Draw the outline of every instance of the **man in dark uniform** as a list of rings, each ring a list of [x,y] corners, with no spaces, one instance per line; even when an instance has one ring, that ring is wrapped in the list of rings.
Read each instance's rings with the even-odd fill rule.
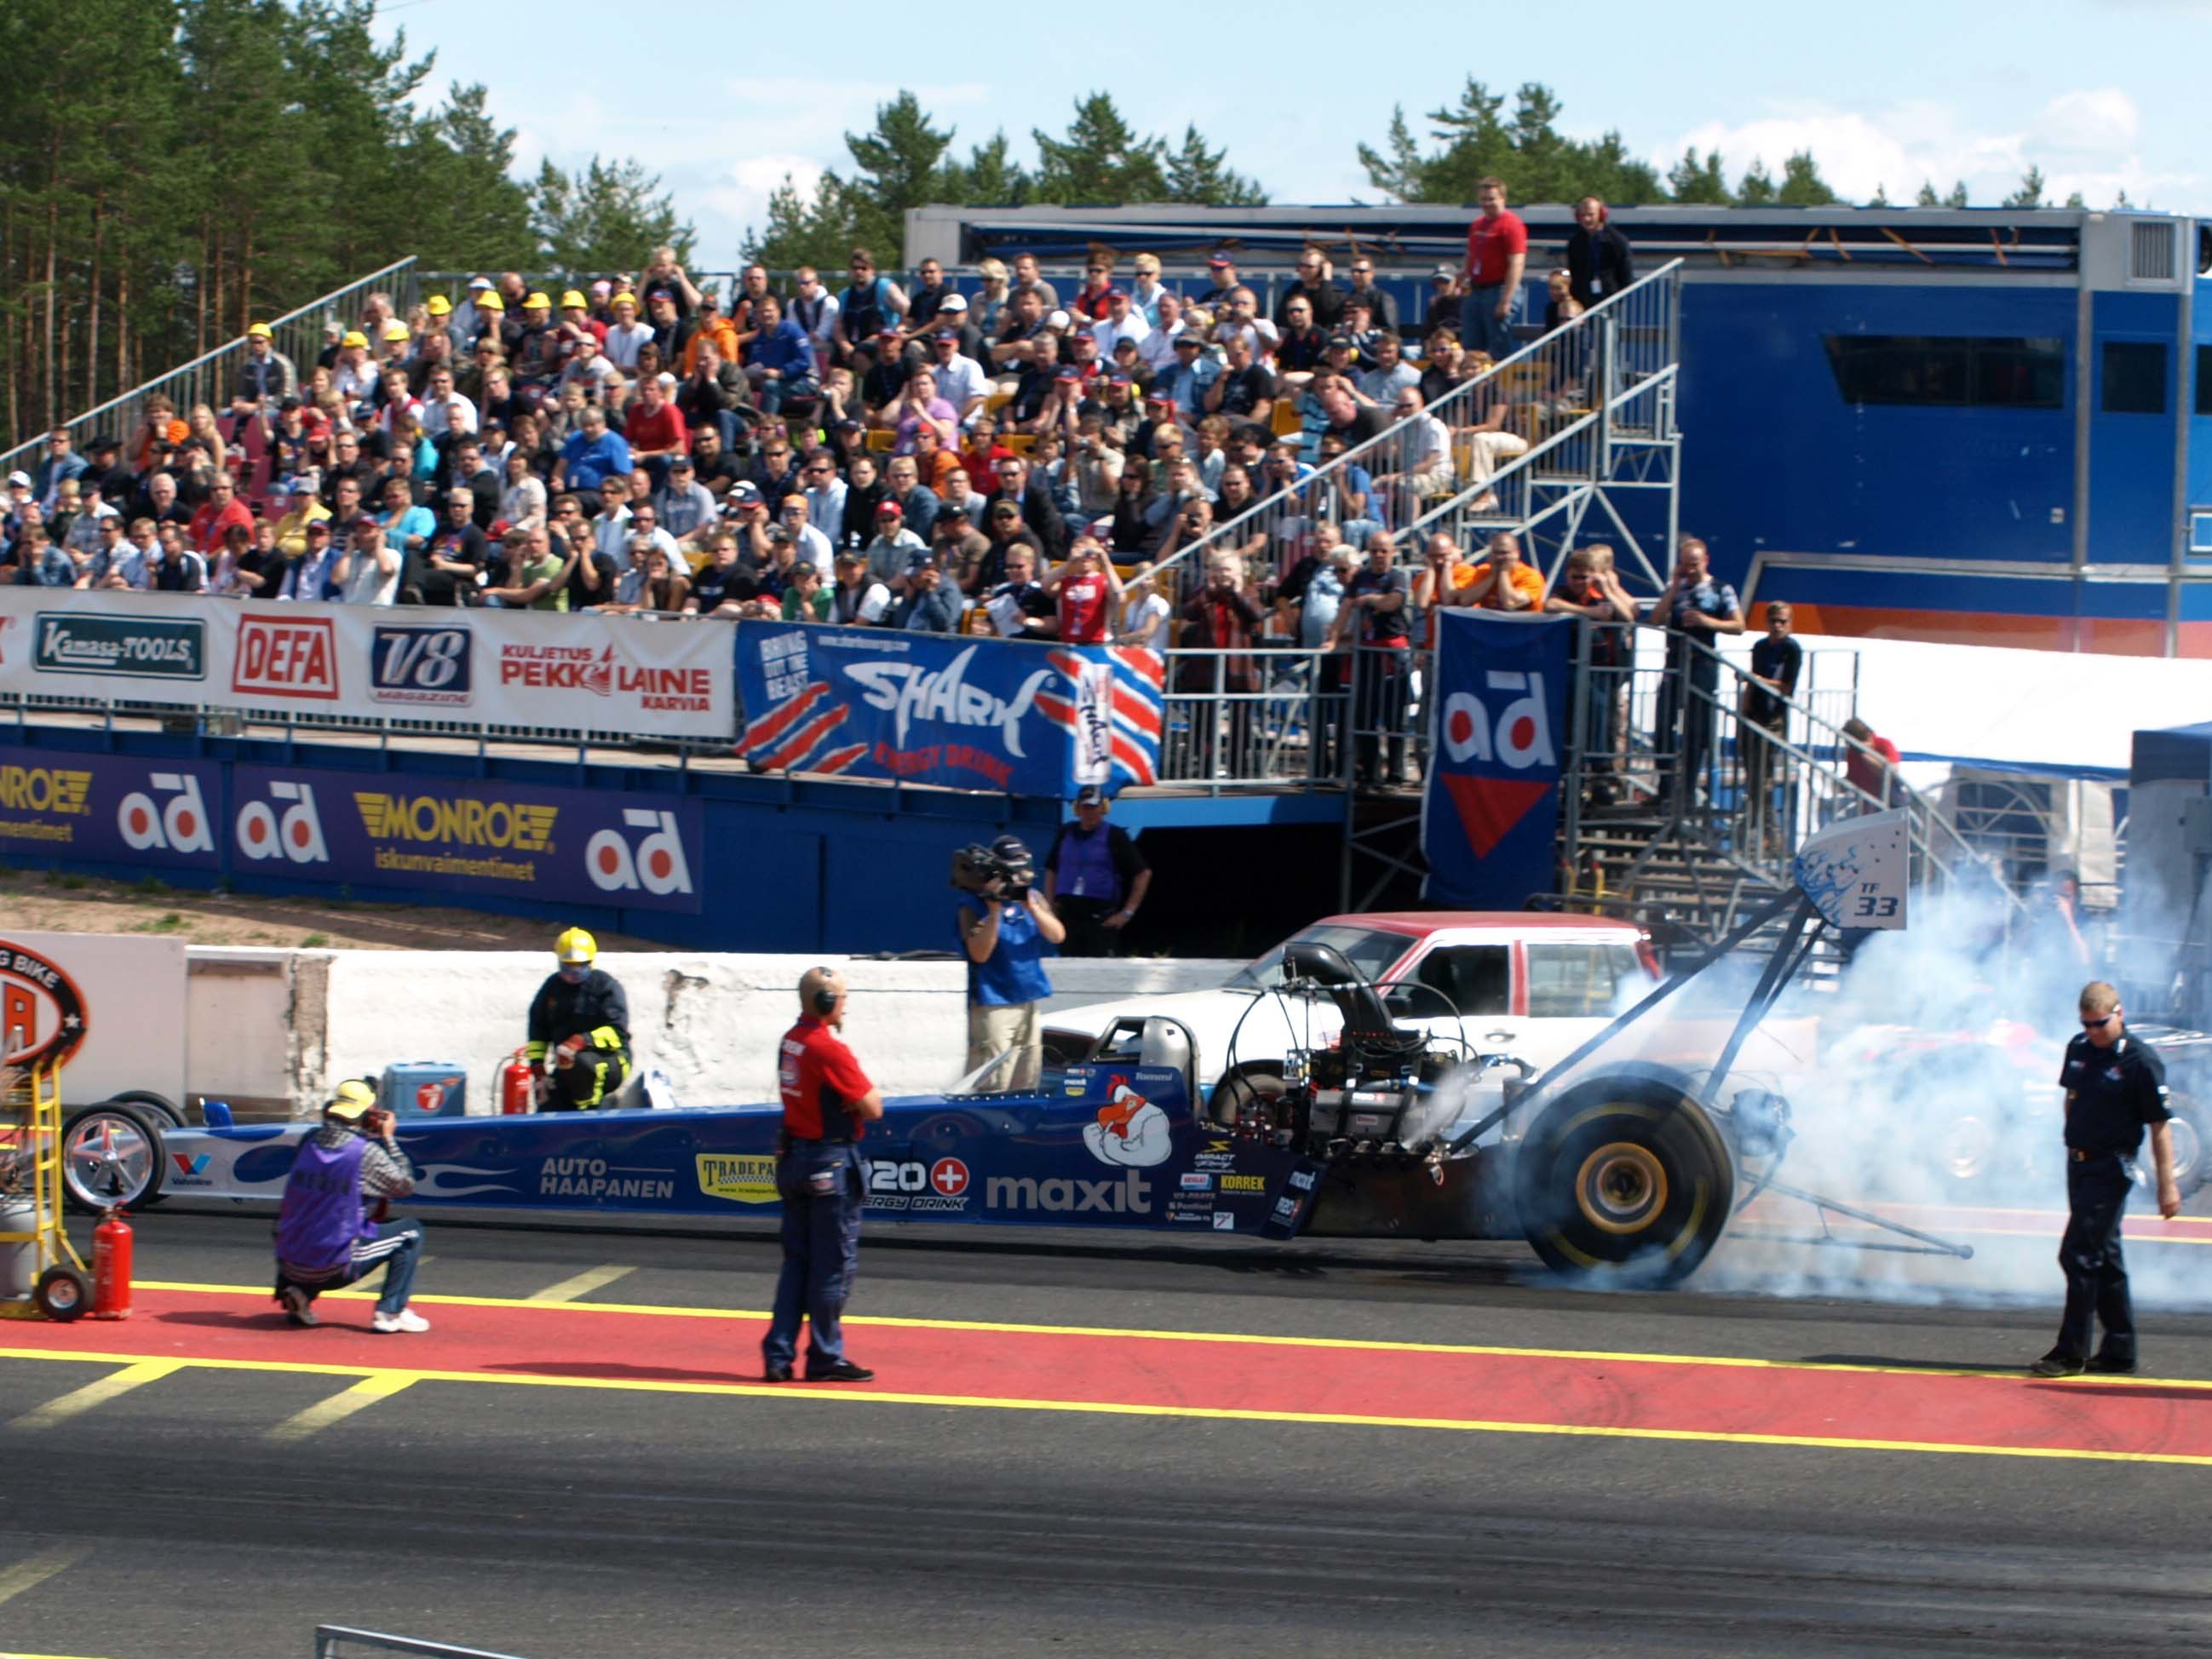
[[[809,1382],[866,1382],[875,1375],[845,1357],[840,1320],[854,1278],[864,1189],[857,1146],[866,1122],[882,1117],[882,1098],[841,1037],[848,994],[842,976],[824,966],[807,970],[799,984],[802,1016],[780,1041],[779,1085],[783,1113],[776,1167],[783,1258],[772,1316],[763,1346],[766,1381],[791,1381],[802,1321],[812,1328],[804,1377]]]
[[[570,927],[556,939],[557,970],[541,985],[530,1006],[526,1055],[541,1072],[538,1103],[540,1110],[590,1109],[605,1104],[629,1078],[633,1068],[625,991],[613,976],[592,965],[598,951],[592,936],[580,927]]]
[[[2179,1212],[2181,1200],[2174,1174],[2164,1065],[2152,1048],[2125,1034],[2118,994],[2110,983],[2091,981],[2081,992],[2079,1008],[2083,1030],[2068,1045],[2061,1079],[2066,1092],[2065,1125],[2069,1216],[2058,1255],[2067,1283],[2065,1308],[2057,1346],[2030,1368],[2037,1376],[2069,1376],[2085,1371],[2130,1374],[2136,1369],[2136,1337],[2120,1234],[2122,1216],[2131,1182],[2130,1167],[2148,1128],[2153,1149],[2159,1211],[2168,1219]],[[2104,1342],[2092,1353],[2093,1322],[2104,1327]]]
[[[1074,800],[1075,823],[1061,826],[1044,860],[1043,894],[1066,927],[1062,955],[1103,957],[1116,955],[1123,930],[1144,902],[1151,881],[1151,870],[1143,854],[1125,831],[1104,822],[1110,802],[1102,787],[1094,784],[1079,787]]]

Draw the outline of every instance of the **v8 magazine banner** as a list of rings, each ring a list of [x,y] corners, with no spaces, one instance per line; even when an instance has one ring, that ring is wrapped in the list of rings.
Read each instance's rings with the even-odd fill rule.
[[[728,623],[528,611],[276,603],[184,595],[41,589],[0,586],[0,693],[125,700],[272,714],[325,714],[580,732],[607,737],[729,738],[735,725]]]
[[[738,625],[738,675],[745,723],[738,747],[757,768],[1061,798],[1086,783],[1113,790],[1156,781],[1163,717],[1164,663],[1158,653],[1122,647],[1081,647],[817,624],[744,622]]]
[[[1553,889],[1562,743],[1567,734],[1567,681],[1576,623],[1570,618],[1523,618],[1468,610],[1448,610],[1438,615],[1431,769],[1423,807],[1422,846],[1429,867],[1423,896],[1431,902],[1478,909],[1519,909],[1529,895]]]

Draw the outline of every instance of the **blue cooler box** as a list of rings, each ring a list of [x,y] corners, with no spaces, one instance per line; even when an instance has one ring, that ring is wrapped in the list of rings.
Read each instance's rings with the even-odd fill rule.
[[[465,1115],[466,1066],[459,1062],[414,1061],[395,1064],[386,1067],[381,1079],[380,1101],[385,1109],[401,1117],[428,1115],[447,1117]]]

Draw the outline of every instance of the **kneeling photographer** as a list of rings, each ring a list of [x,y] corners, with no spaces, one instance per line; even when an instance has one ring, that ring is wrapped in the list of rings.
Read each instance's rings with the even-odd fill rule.
[[[1034,1090],[1041,1082],[1042,1048],[1037,1004],[1053,992],[1043,963],[1047,946],[1060,945],[1066,934],[1050,902],[1034,885],[1034,861],[1024,842],[1007,835],[988,848],[972,843],[955,854],[951,881],[964,895],[957,908],[957,922],[968,966],[969,1068],[972,1072],[1009,1048],[1016,1052],[1011,1073],[996,1079],[998,1087],[1012,1091]]]

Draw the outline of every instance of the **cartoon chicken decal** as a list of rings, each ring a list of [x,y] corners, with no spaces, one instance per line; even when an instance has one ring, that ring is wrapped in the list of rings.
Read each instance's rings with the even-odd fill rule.
[[[1119,1167],[1146,1168],[1165,1163],[1171,1154],[1171,1123],[1165,1112],[1129,1087],[1127,1077],[1115,1075],[1109,1103],[1098,1109],[1096,1121],[1085,1127],[1082,1138],[1090,1152],[1102,1163]]]

